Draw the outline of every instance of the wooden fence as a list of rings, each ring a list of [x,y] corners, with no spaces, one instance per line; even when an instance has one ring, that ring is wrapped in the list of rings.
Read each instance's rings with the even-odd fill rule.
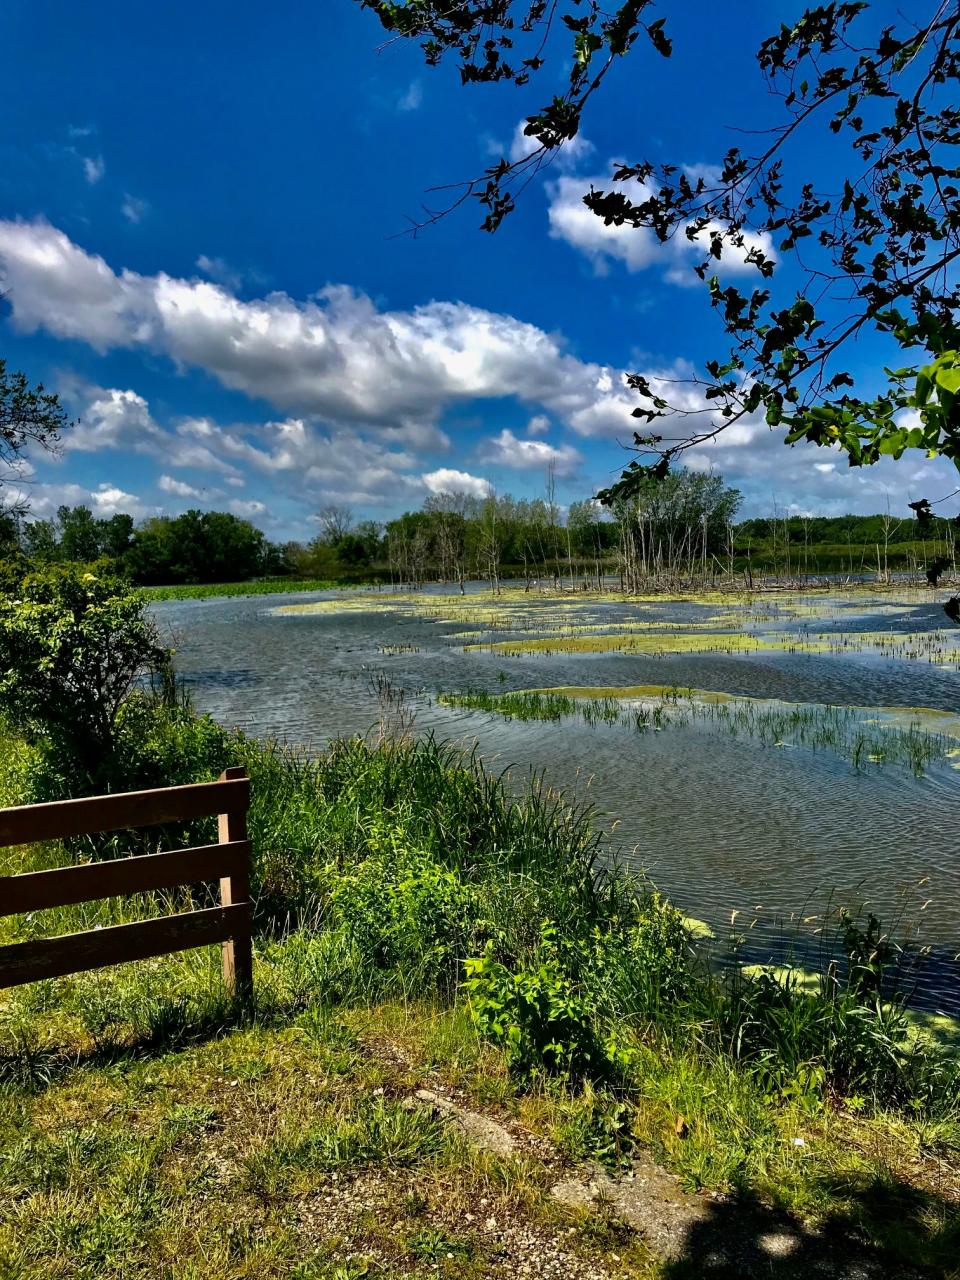
[[[252,994],[250,871],[251,844],[246,835],[250,785],[244,768],[229,768],[214,782],[0,809],[0,847],[181,821],[219,815],[218,844],[0,877],[0,917],[219,879],[221,906],[0,947],[0,988],[222,942],[224,984],[229,994],[247,1000]]]

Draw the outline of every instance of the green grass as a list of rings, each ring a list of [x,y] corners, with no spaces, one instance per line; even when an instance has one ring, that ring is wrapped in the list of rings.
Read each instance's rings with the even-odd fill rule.
[[[956,1057],[909,1034],[900,1004],[875,997],[887,940],[854,923],[845,962],[810,989],[760,975],[726,979],[708,970],[678,912],[649,888],[609,868],[589,815],[536,780],[515,796],[471,758],[432,740],[381,744],[342,740],[314,760],[229,735],[186,711],[157,711],[151,737],[129,757],[129,785],[176,756],[182,777],[211,777],[226,763],[245,763],[252,778],[256,908],[255,1007],[244,1016],[224,999],[215,948],[0,992],[0,1276],[77,1278],[349,1276],[494,1275],[504,1247],[516,1274],[523,1259],[487,1224],[490,1219],[559,1252],[570,1275],[588,1258],[613,1276],[664,1277],[638,1232],[611,1228],[602,1213],[562,1211],[548,1191],[567,1163],[598,1158],[616,1170],[641,1146],[652,1149],[690,1187],[736,1188],[816,1222],[829,1217],[861,1230],[898,1265],[944,1266],[956,1247],[956,1210],[938,1189],[955,1181],[960,1140]],[[440,1086],[537,1137],[507,1160],[476,1148],[415,1099],[416,1089]],[[0,942],[158,913],[168,900],[150,896],[5,920]],[[22,744],[6,743],[0,781],[5,802],[30,778],[35,799],[64,783]],[[123,851],[112,846],[5,850],[0,873]],[[886,1221],[868,1197],[878,1182],[917,1210]],[[206,901],[190,889],[174,905]],[[169,837],[203,839],[202,826]]]
[[[355,584],[339,581],[321,579],[268,578],[243,582],[225,583],[185,584],[162,586],[147,586],[138,588],[149,601],[201,599],[219,597],[251,596],[286,593],[303,593],[330,590]]]
[[[440,704],[501,715],[508,719],[554,721],[574,716],[590,724],[620,725],[641,732],[694,722],[733,736],[747,736],[770,748],[798,746],[814,750],[829,749],[850,760],[856,769],[895,763],[922,777],[929,764],[944,760],[956,751],[956,737],[932,731],[919,723],[924,709],[877,709],[834,705],[781,703],[680,687],[638,686],[631,688],[525,690],[496,693],[480,690],[438,694]],[[909,720],[905,727],[896,721],[897,716]],[[881,717],[895,717],[887,723]]]

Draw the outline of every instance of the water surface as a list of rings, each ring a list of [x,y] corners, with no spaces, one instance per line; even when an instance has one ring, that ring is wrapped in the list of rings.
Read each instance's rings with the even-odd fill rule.
[[[807,956],[821,946],[820,921],[829,904],[863,904],[931,949],[918,994],[922,1003],[960,1014],[960,774],[950,758],[930,766],[922,778],[895,764],[861,766],[829,750],[766,745],[695,722],[644,734],[621,725],[505,720],[500,715],[440,706],[436,694],[471,687],[495,691],[562,686],[681,685],[751,697],[875,707],[923,707],[960,714],[960,651],[936,597],[914,592],[766,599],[747,608],[735,601],[647,602],[512,595],[501,601],[477,595],[472,602],[436,590],[430,611],[386,593],[346,593],[347,610],[283,613],[284,604],[303,605],[305,596],[184,601],[153,606],[163,630],[175,636],[178,669],[190,685],[196,705],[227,725],[317,750],[332,737],[374,729],[382,713],[377,676],[407,691],[406,706],[415,714],[415,730],[477,744],[484,761],[521,779],[531,769],[545,769],[549,781],[591,801],[630,865],[645,870],[685,913],[709,922],[720,938],[742,932],[747,958],[765,958],[799,939]],[[731,644],[730,635],[776,638],[759,651],[515,653],[473,646],[554,637],[643,635],[680,626]]]

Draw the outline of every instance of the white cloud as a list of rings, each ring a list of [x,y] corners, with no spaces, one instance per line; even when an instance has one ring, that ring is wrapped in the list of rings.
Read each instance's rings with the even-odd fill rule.
[[[412,112],[419,109],[423,101],[423,89],[420,80],[413,80],[397,103],[398,110],[402,112]]]
[[[935,497],[956,489],[956,469],[945,459],[927,460],[918,453],[907,453],[899,461],[886,457],[871,467],[850,468],[845,455],[836,450],[806,445],[785,448],[782,430],[769,428],[759,418],[752,421],[740,421],[714,440],[684,454],[683,463],[695,470],[719,472],[745,495],[744,515],[769,515],[776,508],[782,514],[876,514],[889,509],[896,514],[908,517],[907,503],[923,496]]]
[[[217,490],[198,488],[166,474],[162,474],[157,481],[158,488],[162,491],[176,497],[206,501],[219,496]]]
[[[132,390],[68,384],[67,395],[77,407],[77,424],[63,435],[64,452],[96,452],[106,449],[128,450],[158,458],[168,467],[199,469],[218,472],[231,484],[242,487],[244,483],[236,465],[210,445],[219,443],[220,429],[204,419],[184,419],[172,430],[162,427],[153,417],[146,399]]]
[[[548,417],[544,415],[534,415],[528,422],[526,426],[526,435],[533,436],[547,434],[550,429],[550,421]]]
[[[103,177],[105,173],[105,163],[102,157],[98,156],[96,157],[83,157],[83,166],[85,179],[89,184],[94,185],[98,183]]]
[[[592,187],[608,191],[616,187],[609,178],[582,178],[565,176],[548,185],[550,237],[564,241],[587,256],[599,274],[605,274],[611,261],[620,262],[633,274],[654,267],[662,268],[666,281],[681,285],[695,284],[699,281],[691,268],[708,253],[711,227],[704,228],[693,241],[680,230],[665,244],[661,244],[651,230],[627,225],[607,225],[583,203],[583,196]],[[757,270],[744,259],[751,248],[760,248],[768,258],[776,257],[769,233],[744,232],[744,245],[739,248],[725,243],[722,258],[711,266],[719,274],[740,274]],[[653,192],[646,184],[633,183],[626,190],[638,204]]]
[[[229,265],[222,257],[212,257],[201,253],[196,260],[196,268],[235,293],[240,287],[243,281],[242,273]]]
[[[98,488],[90,493],[90,499],[93,506],[94,515],[101,517],[107,517],[123,512],[133,515],[142,515],[145,509],[139,498],[135,495],[125,491],[117,486],[106,483],[102,483]]]
[[[148,214],[150,207],[146,200],[126,193],[121,205],[121,212],[128,221],[135,225],[140,224]]]
[[[404,500],[422,491],[422,481],[413,473],[419,463],[418,456],[408,451],[392,449],[381,440],[368,438],[353,428],[325,429],[303,419],[288,419],[256,425],[219,426],[208,419],[188,419],[177,426],[177,457],[182,461],[184,453],[181,443],[184,437],[197,443],[189,444],[191,466],[202,466],[205,459],[216,459],[222,468],[250,467],[267,482],[282,484],[285,493],[311,502],[321,499],[373,505]],[[227,475],[227,484],[242,484],[240,477]]]
[[[600,179],[588,180],[570,177],[563,177],[550,184],[548,215],[550,237],[564,241],[590,258],[599,274],[607,270],[607,259],[621,260],[631,272],[643,270],[657,260],[659,247],[652,231],[624,226],[605,226],[603,220],[589,210],[583,202],[583,196],[590,186],[604,186]]]
[[[247,519],[264,515],[267,510],[266,504],[258,500],[231,500],[228,505],[231,513]]]
[[[478,497],[487,497],[492,491],[493,487],[488,480],[459,470],[444,468],[422,475],[423,482],[432,493],[463,493]]]
[[[545,154],[545,163],[563,169],[571,169],[594,151],[593,144],[579,133],[572,138],[566,141],[559,148]],[[541,143],[535,138],[524,133],[528,120],[522,119],[515,127],[507,153],[510,163],[517,164],[540,149]]]
[[[132,390],[86,388],[87,404],[80,412],[77,423],[64,437],[65,449],[84,452],[94,452],[104,448],[130,448],[140,452],[162,450],[167,448],[167,435],[153,419],[146,400]]]
[[[443,411],[473,402],[513,396],[532,411],[526,436],[537,436],[551,421],[581,437],[630,441],[638,421],[631,416],[640,401],[620,369],[570,356],[561,337],[516,318],[457,302],[432,301],[411,310],[379,310],[371,300],[344,287],[328,287],[311,300],[299,301],[279,292],[244,301],[214,282],[115,270],[45,222],[0,221],[0,265],[15,327],[87,342],[98,351],[123,348],[167,356],[179,367],[201,368],[225,385],[276,406],[277,422],[225,426],[194,417],[160,428],[142,397],[131,391],[90,389],[77,428],[64,439],[69,449],[130,448],[162,460],[164,473],[187,467],[213,471],[238,488],[248,472],[280,481],[295,500],[396,506],[447,486],[485,494],[489,482],[468,473],[432,467],[422,454],[450,446],[437,423]],[[715,444],[686,455],[691,466],[716,467],[766,505],[772,492],[788,494],[805,509],[883,509],[889,488],[893,507],[908,490],[913,498],[935,491],[940,471],[911,457],[873,468],[849,469],[832,454],[805,446],[789,451],[760,422],[742,422],[723,432]],[[666,380],[687,377],[691,367],[680,363],[644,371],[653,392],[692,410],[705,407],[697,392]],[[516,460],[523,445],[550,444],[501,434],[501,444]],[[717,422],[711,413],[692,420],[701,429]]]
[[[623,372],[567,355],[561,338],[515,318],[457,302],[433,301],[409,311],[378,311],[370,299],[342,286],[328,286],[313,300],[299,302],[279,292],[245,302],[215,282],[112,270],[101,257],[87,253],[46,222],[0,222],[0,258],[15,326],[26,332],[42,328],[59,337],[85,341],[96,349],[132,348],[165,354],[179,365],[203,368],[229,387],[274,404],[280,410],[397,434],[399,442],[408,437],[420,447],[445,408],[474,400],[513,396],[533,407],[547,410],[580,434],[622,434],[630,430],[635,397],[624,390]],[[596,414],[599,399],[605,400],[603,415]],[[445,438],[435,434],[434,446],[442,447]]]
[[[483,446],[482,455],[486,460],[515,469],[525,470],[534,469],[543,470],[552,463],[558,476],[570,475],[582,461],[580,453],[570,445],[553,446],[543,441],[517,438],[509,429],[504,429]]]
[[[104,482],[92,490],[75,483],[57,484],[40,483],[31,485],[21,492],[21,496],[29,503],[31,518],[49,518],[54,516],[61,505],[73,506],[84,505],[90,508],[96,518],[108,518],[120,512],[128,513],[138,519],[152,513],[154,509],[147,506],[138,496],[108,482]]]

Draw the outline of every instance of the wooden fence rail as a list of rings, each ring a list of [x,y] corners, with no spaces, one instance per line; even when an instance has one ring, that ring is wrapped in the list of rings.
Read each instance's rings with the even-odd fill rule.
[[[0,809],[0,847],[166,823],[218,815],[218,844],[0,877],[0,917],[206,881],[220,880],[221,906],[0,947],[0,988],[221,942],[224,981],[228,994],[247,1000],[252,994],[252,908],[250,898],[250,845],[246,821],[251,786],[243,768],[229,768],[214,782]]]

